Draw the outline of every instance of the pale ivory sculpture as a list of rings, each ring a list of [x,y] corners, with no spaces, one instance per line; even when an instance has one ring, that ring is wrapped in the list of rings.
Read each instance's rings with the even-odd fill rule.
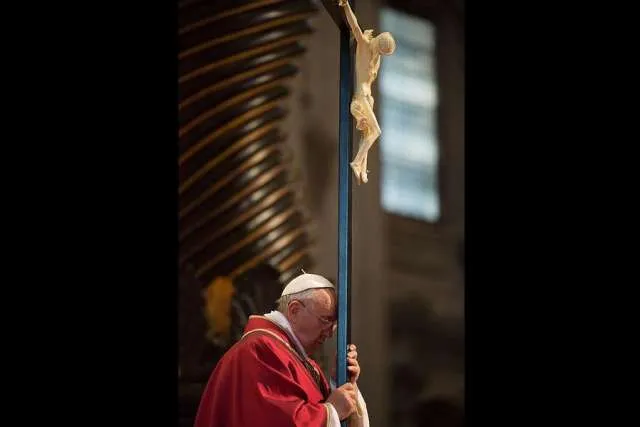
[[[373,38],[373,30],[368,29],[363,32],[358,25],[357,19],[347,0],[338,0],[338,5],[344,8],[347,21],[356,42],[355,68],[356,74],[356,86],[350,107],[350,111],[356,122],[356,128],[361,131],[361,139],[357,153],[350,165],[359,183],[368,181],[367,174],[367,153],[381,134],[381,130],[373,110],[374,102],[371,92],[371,86],[377,76],[380,65],[381,55],[391,55],[395,50],[395,40],[389,32],[383,32]]]

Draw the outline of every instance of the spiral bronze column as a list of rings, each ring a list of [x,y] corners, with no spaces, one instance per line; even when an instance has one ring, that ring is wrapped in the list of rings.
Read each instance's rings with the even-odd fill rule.
[[[189,266],[200,283],[207,284],[216,277],[225,276],[232,279],[260,263],[267,263],[279,270],[282,283],[311,264],[310,241],[306,228],[307,222],[302,213],[289,175],[284,136],[280,127],[288,112],[282,106],[290,95],[287,83],[299,72],[293,60],[306,52],[300,41],[313,32],[307,20],[318,11],[309,0],[216,1],[188,0],[179,4],[179,261],[181,268]]]

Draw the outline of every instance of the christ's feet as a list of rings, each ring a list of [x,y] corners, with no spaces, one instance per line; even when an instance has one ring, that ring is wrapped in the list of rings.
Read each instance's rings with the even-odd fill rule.
[[[364,166],[360,164],[355,161],[354,161],[350,163],[350,164],[356,178],[358,184],[365,183],[369,182],[368,181],[366,166]]]

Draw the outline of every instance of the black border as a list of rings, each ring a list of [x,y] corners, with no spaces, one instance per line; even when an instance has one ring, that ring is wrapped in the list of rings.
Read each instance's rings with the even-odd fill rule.
[[[37,347],[33,351],[20,347],[24,359],[35,354],[19,380],[42,404],[18,415],[30,419],[40,416],[69,425],[177,425],[177,184],[178,130],[177,107],[177,2],[162,2],[90,3],[66,7],[62,5],[31,6],[39,12],[30,18],[27,32],[36,42],[19,41],[34,63],[15,62],[21,74],[34,73],[24,87],[35,89],[28,97],[30,106],[23,112],[32,119],[25,129],[31,144],[21,143],[29,157],[35,159],[27,167],[36,183],[20,182],[37,206],[22,210],[35,218],[28,221],[39,230],[23,242],[37,253],[29,267],[21,269],[29,276],[29,308],[22,312],[35,323],[20,334]],[[25,15],[13,15],[19,22]]]
[[[582,98],[569,89],[579,74],[572,75],[573,67],[566,60],[579,47],[563,39],[574,20],[561,18],[561,9],[524,5],[466,2],[465,116],[466,196],[465,263],[466,323],[466,418],[476,423],[483,419],[495,424],[522,424],[524,420],[545,422],[557,417],[552,411],[565,409],[568,402],[581,393],[571,372],[585,356],[576,354],[581,319],[577,312],[588,281],[582,278],[590,268],[572,260],[584,261],[580,252],[589,249],[589,243],[578,249],[588,230],[579,226],[584,220],[584,203],[572,204],[585,189],[575,182],[582,150],[589,150],[586,145],[577,148],[576,141],[588,141],[589,125],[576,127],[573,116],[591,104],[579,106],[574,103]],[[580,415],[572,411],[572,420]]]

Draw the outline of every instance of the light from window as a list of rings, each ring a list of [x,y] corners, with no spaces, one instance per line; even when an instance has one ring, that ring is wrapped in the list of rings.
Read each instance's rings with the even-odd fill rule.
[[[381,200],[384,210],[397,214],[429,221],[437,221],[440,214],[440,205],[437,174],[438,168],[438,148],[436,122],[437,98],[435,64],[435,28],[430,22],[389,8],[381,10],[381,31],[390,31],[396,40],[396,51],[392,56],[382,57],[379,90],[381,98],[380,120],[382,135],[380,139],[381,159]]]

